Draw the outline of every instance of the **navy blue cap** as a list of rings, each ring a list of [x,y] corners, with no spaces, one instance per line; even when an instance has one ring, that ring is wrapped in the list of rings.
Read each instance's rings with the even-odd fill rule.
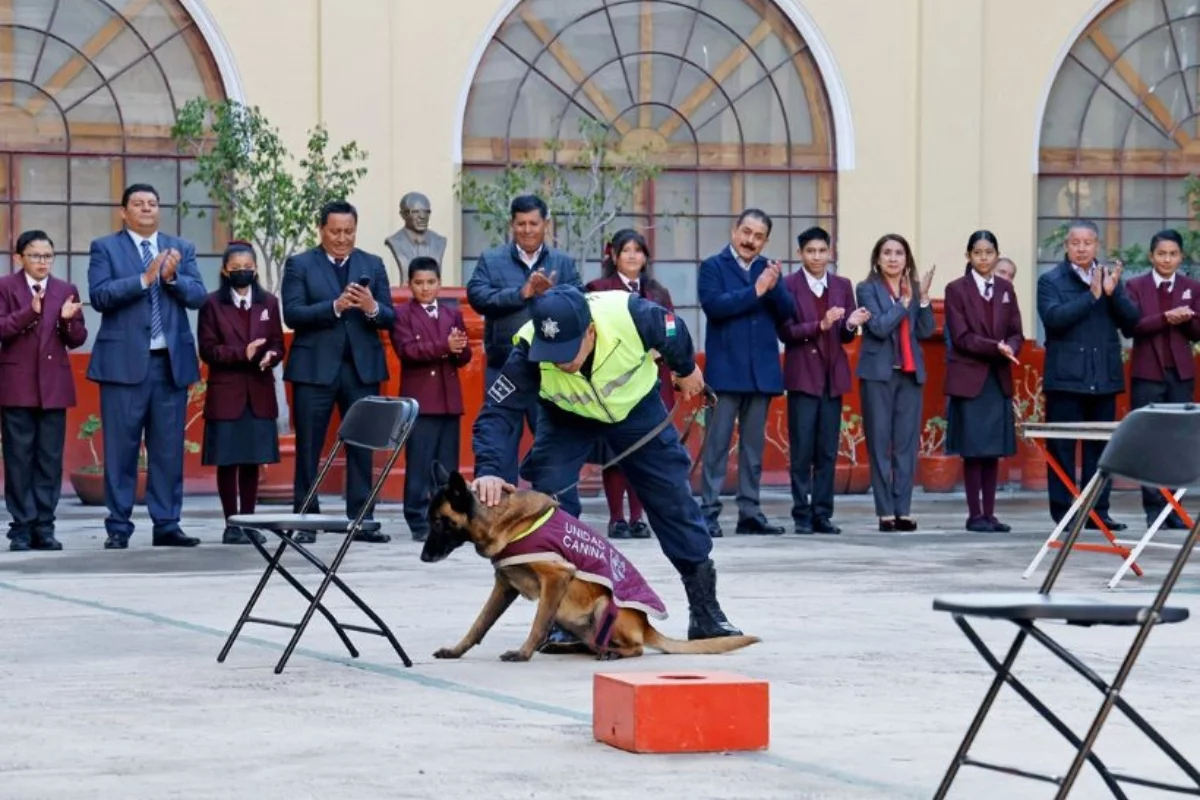
[[[535,362],[566,363],[573,361],[578,354],[591,321],[590,312],[585,294],[573,285],[553,286],[539,297],[534,299],[531,306],[531,317],[534,327],[534,334],[528,355],[529,360]]]

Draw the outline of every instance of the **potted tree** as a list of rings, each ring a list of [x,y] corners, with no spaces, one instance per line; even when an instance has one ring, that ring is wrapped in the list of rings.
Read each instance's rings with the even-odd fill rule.
[[[953,491],[959,480],[961,463],[960,458],[945,454],[945,444],[947,428],[947,421],[938,415],[926,420],[921,437],[917,473],[917,480],[927,493],[945,493]]]
[[[1044,454],[1036,442],[1025,438],[1023,434],[1025,423],[1040,423],[1044,420],[1045,412],[1041,373],[1028,364],[1023,364],[1022,373],[1015,386],[1013,400],[1018,442],[1018,449],[1021,477],[1020,484],[1022,489],[1032,491],[1045,491],[1047,484],[1047,466]]]
[[[77,438],[86,441],[91,458],[91,462],[69,473],[69,480],[76,495],[82,505],[93,506],[101,506],[105,505],[104,486],[104,469],[95,445],[95,439],[103,427],[100,418],[95,414],[90,414],[81,424],[77,433]],[[137,481],[135,495],[135,503],[144,505],[146,486],[146,459],[144,446],[139,450]]]
[[[856,494],[865,493],[870,488],[870,475],[869,464],[859,462],[858,457],[860,445],[865,441],[861,416],[853,412],[851,406],[843,404],[840,425],[838,453],[838,462],[835,468],[835,492],[843,494],[849,493]]]
[[[207,192],[216,208],[217,219],[229,228],[233,236],[253,242],[258,253],[260,279],[266,289],[278,293],[285,263],[292,254],[316,245],[315,221],[321,207],[328,201],[349,198],[367,171],[363,163],[369,154],[352,141],[331,152],[328,132],[321,124],[309,131],[305,155],[297,161],[283,142],[282,137],[257,106],[247,106],[232,100],[218,102],[196,97],[183,105],[171,133],[182,152],[196,160],[196,171],[185,179],[184,185],[200,184]],[[275,369],[281,463],[263,468],[260,474],[260,500],[267,502],[292,502],[295,444],[281,362]],[[180,214],[193,213],[186,203],[180,204]],[[202,209],[194,211],[200,218],[206,214]]]

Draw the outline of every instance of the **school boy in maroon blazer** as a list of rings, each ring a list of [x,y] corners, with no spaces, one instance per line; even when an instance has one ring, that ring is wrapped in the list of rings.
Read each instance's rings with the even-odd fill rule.
[[[401,364],[400,396],[414,398],[420,406],[418,419],[407,443],[404,500],[404,514],[414,541],[424,541],[428,534],[427,512],[432,493],[432,465],[437,461],[449,472],[457,471],[459,463],[460,425],[463,408],[459,368],[468,364],[472,356],[461,311],[454,305],[439,302],[440,268],[436,260],[425,256],[412,259],[408,267],[408,279],[413,301],[397,308],[390,340]]]
[[[280,461],[277,425],[278,409],[273,368],[285,356],[280,301],[258,284],[255,250],[246,242],[231,242],[224,253],[219,289],[209,296],[199,312],[197,332],[200,357],[209,367],[204,413],[205,427],[202,464],[217,466],[217,488],[225,517],[253,513],[256,507],[260,466]],[[250,544],[250,536],[263,540],[262,534],[227,524],[223,536],[223,544]]]
[[[785,343],[784,380],[787,398],[791,485],[793,500],[792,514],[797,534],[840,533],[840,528],[832,522],[836,460],[841,418],[841,397],[851,390],[851,370],[844,347],[871,316],[867,309],[857,308],[851,281],[829,273],[830,235],[816,226],[798,235],[799,254],[804,267],[783,281],[796,309],[796,317],[777,326],[778,336]]]
[[[11,551],[63,549],[55,534],[55,515],[61,489],[67,408],[75,406],[76,394],[67,350],[82,347],[87,337],[77,287],[50,275],[55,247],[46,232],[34,230],[20,234],[14,252],[14,263],[22,269],[0,279],[0,434],[3,440],[5,503],[12,519],[8,535]]]
[[[1190,402],[1194,396],[1195,370],[1190,343],[1200,340],[1200,283],[1177,272],[1182,260],[1182,238],[1176,230],[1164,230],[1153,237],[1150,244],[1152,271],[1127,282],[1126,294],[1138,309],[1140,317],[1134,327],[1124,333],[1133,338],[1131,358],[1131,407],[1138,408],[1153,402]],[[1165,501],[1159,489],[1143,488],[1143,507],[1148,521],[1153,521],[1164,507]],[[1184,529],[1188,526],[1173,512],[1164,525],[1169,528]]]

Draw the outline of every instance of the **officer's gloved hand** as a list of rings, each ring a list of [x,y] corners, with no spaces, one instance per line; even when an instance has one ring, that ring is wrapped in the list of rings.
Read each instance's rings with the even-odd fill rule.
[[[485,476],[474,479],[471,484],[471,488],[478,500],[488,507],[493,507],[499,504],[504,494],[515,492],[517,488],[498,476]]]

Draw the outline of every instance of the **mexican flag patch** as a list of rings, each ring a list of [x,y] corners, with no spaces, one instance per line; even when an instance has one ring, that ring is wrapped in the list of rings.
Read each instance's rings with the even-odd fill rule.
[[[672,337],[676,335],[676,324],[674,314],[667,313],[665,317],[665,331],[667,337]]]

